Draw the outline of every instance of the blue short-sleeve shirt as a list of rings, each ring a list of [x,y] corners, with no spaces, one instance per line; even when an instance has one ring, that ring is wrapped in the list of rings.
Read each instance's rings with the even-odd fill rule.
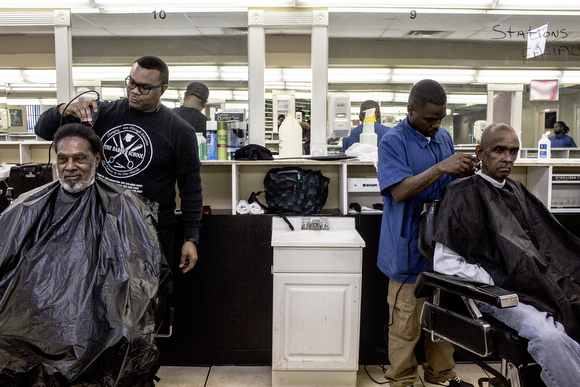
[[[455,153],[452,139],[449,133],[441,127],[436,135],[429,140],[411,127],[406,118],[382,137],[378,149],[378,178],[384,205],[381,227],[378,257],[378,266],[382,272],[395,281],[403,283],[413,283],[420,272],[430,269],[428,262],[422,257],[418,249],[418,235],[419,217],[423,201],[440,198],[443,187],[454,179],[454,174],[446,174],[421,194],[404,202],[398,203],[391,194],[390,187],[408,177],[414,176],[423,172],[439,162],[449,157]]]
[[[572,137],[569,136],[564,134],[561,138],[559,138],[555,135],[548,138],[551,142],[551,147],[553,148],[570,147],[577,147]]]

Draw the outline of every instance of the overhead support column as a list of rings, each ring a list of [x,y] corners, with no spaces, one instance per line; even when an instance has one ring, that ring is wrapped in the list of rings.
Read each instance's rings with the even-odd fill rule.
[[[69,102],[73,97],[72,57],[71,15],[70,10],[54,10],[55,53],[56,78],[57,82],[57,104]]]
[[[328,11],[313,11],[311,43],[312,94],[311,105],[311,155],[316,156],[327,155],[327,101],[328,79]]]
[[[249,122],[249,143],[254,144],[265,145],[265,43],[264,14],[264,10],[252,10],[248,12],[248,74]]]

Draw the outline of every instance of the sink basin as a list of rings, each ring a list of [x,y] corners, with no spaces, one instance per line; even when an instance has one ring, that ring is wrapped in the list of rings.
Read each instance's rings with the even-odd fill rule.
[[[301,230],[301,217],[287,217],[296,230],[292,231],[282,218],[273,217],[272,240],[272,246],[307,247],[364,247],[365,242],[355,228],[354,218],[348,217],[329,217],[329,230]]]

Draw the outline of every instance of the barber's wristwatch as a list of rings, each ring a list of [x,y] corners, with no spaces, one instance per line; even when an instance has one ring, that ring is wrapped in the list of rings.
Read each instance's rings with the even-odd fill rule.
[[[184,243],[187,242],[191,242],[195,245],[197,246],[199,242],[199,240],[197,239],[193,239],[194,238],[190,239],[186,239],[185,238]]]

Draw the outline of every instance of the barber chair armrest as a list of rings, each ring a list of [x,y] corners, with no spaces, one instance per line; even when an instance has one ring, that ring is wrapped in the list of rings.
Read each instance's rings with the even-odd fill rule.
[[[414,295],[418,298],[428,297],[432,295],[435,289],[439,289],[475,300],[484,302],[499,308],[503,308],[512,307],[518,305],[519,301],[517,294],[496,286],[488,285],[466,280],[456,276],[442,274],[431,271],[426,271],[419,274],[413,289]]]

